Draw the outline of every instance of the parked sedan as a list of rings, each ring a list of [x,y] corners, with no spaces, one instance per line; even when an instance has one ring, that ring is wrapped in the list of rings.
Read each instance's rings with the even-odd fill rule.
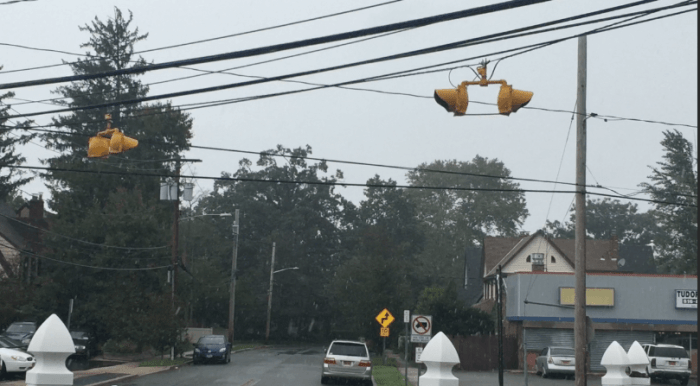
[[[575,352],[573,348],[561,347],[545,347],[536,359],[536,363],[535,363],[537,374],[541,374],[542,377],[545,378],[552,374],[563,374],[569,376],[573,376],[575,372]]]
[[[0,380],[6,377],[7,373],[20,373],[25,372],[33,368],[36,362],[34,357],[22,349],[22,343],[6,337],[0,337]]]
[[[37,324],[34,322],[13,322],[1,335],[20,342],[25,349],[28,346],[33,336],[37,329]]]
[[[91,356],[95,354],[94,340],[90,336],[87,332],[83,331],[70,331],[71,337],[74,343],[75,352],[76,353],[72,355],[84,357],[89,360]]]
[[[223,363],[227,363],[230,362],[231,344],[224,335],[207,335],[202,337],[201,337],[195,345],[193,356],[193,363],[196,364],[206,361],[219,361]]]

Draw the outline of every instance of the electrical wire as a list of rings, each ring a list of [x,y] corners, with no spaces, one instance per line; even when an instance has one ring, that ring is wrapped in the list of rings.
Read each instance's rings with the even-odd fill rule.
[[[255,80],[171,93],[145,97],[116,102],[111,102],[87,106],[83,106],[32,113],[19,116],[10,116],[13,118],[33,116],[53,113],[57,113],[108,107],[124,104],[130,104],[208,92],[247,86],[281,80],[289,78],[314,74],[382,61],[390,60],[432,52],[436,52],[436,47],[416,51],[337,66]],[[293,94],[322,88],[343,86],[347,85],[414,75],[409,72],[436,67],[474,59],[470,58],[429,66],[351,81],[315,88],[263,95],[244,99],[227,100],[228,103],[233,103],[276,96]],[[496,54],[526,49],[530,49],[516,54],[519,54],[577,37],[600,32],[621,27],[620,26],[609,28],[604,27],[569,37],[498,52]],[[220,101],[215,101],[209,107],[224,104]],[[440,50],[453,48],[446,48],[442,45]],[[658,19],[658,18],[642,21],[645,22]],[[441,69],[435,71],[446,71],[449,69]],[[502,59],[517,55],[512,54]],[[468,45],[484,43],[475,42]],[[677,4],[669,7],[677,7]],[[691,10],[678,13],[690,12]],[[483,37],[478,39],[483,41]],[[453,43],[447,46],[455,45]],[[664,15],[667,17],[672,15]],[[502,35],[502,33],[494,35]],[[476,39],[469,39],[471,41]]]
[[[138,271],[155,270],[167,268],[171,268],[172,265],[159,266],[155,267],[133,268],[126,268],[106,267],[94,266],[70,262],[52,258],[24,250],[19,249],[12,246],[1,243],[0,242],[0,246],[15,250],[19,252],[30,256],[39,258],[43,260],[47,260],[63,264],[82,267],[87,268],[104,270],[119,271]]]
[[[0,5],[6,5],[23,2],[36,1],[38,0],[10,0],[12,1],[8,1],[0,3]]]
[[[316,161],[365,166],[431,173],[439,173],[451,175],[490,178],[502,179],[506,180],[556,184],[573,186],[577,186],[577,183],[564,182],[558,181],[559,172],[557,174],[557,180],[549,180],[493,175],[453,171],[414,167],[392,165],[363,162],[304,156],[290,155],[281,155],[273,153],[260,152],[227,148],[206,146],[190,145],[189,148],[207,150],[247,154],[263,156],[284,157]],[[39,131],[71,136],[78,135],[90,138],[90,134],[69,133],[53,130],[39,130]],[[585,185],[585,187],[606,189],[626,198],[630,197],[617,192],[610,188],[598,184],[596,185]],[[134,160],[134,162],[150,162],[171,161],[171,159],[166,159],[162,160]],[[159,171],[163,169],[144,169],[132,168],[127,170]],[[145,144],[158,142],[147,140],[141,140]],[[696,197],[679,193],[678,196]],[[563,160],[563,153],[559,169],[560,171]],[[111,166],[116,166],[116,165],[104,163]],[[619,188],[632,190],[631,188]]]
[[[18,88],[30,86],[43,85],[93,79],[121,75],[141,73],[175,67],[186,66],[224,60],[235,59],[260,55],[292,49],[378,34],[410,28],[416,28],[447,21],[462,19],[468,17],[480,15],[547,2],[552,0],[513,0],[506,2],[479,7],[456,12],[390,24],[320,37],[227,53],[155,64],[144,67],[133,67],[91,74],[86,74],[10,83],[0,84],[0,89]],[[640,0],[637,4],[643,4],[656,0]]]
[[[458,187],[459,186],[426,186],[404,185],[390,185],[363,183],[356,183],[340,182],[333,180],[306,181],[300,180],[265,179],[241,177],[231,177],[223,176],[219,177],[209,176],[179,175],[180,178],[201,179],[221,181],[242,182],[253,182],[283,184],[290,184],[350,187],[393,189],[402,188],[406,189],[433,190],[445,190],[485,192],[516,193],[547,193],[570,194],[579,193],[576,191],[561,191],[530,189],[513,189]],[[176,177],[176,175],[151,173],[129,173],[91,170],[79,170],[75,169],[32,166],[8,165],[7,168],[20,169],[52,171],[109,175],[122,175],[152,177]],[[624,198],[631,200],[679,206],[697,207],[697,205],[682,203],[649,199],[625,197],[621,197],[617,195],[586,191],[585,194],[607,197],[620,198]]]
[[[77,242],[88,245],[96,246],[104,248],[132,251],[147,250],[154,250],[168,248],[168,246],[148,247],[122,247],[103,244],[95,243],[71,237],[39,227],[26,223],[20,220],[4,214],[0,213],[0,216],[12,221],[18,222],[19,223],[30,228],[36,229],[42,232],[60,237],[69,240]],[[21,169],[26,167],[18,166],[8,166],[8,167]],[[107,172],[101,172],[107,174]]]

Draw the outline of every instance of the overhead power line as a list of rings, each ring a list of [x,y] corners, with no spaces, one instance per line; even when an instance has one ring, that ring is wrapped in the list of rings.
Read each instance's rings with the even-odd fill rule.
[[[19,252],[30,256],[63,264],[68,265],[77,266],[85,268],[97,269],[101,270],[122,271],[138,271],[155,270],[173,267],[171,265],[159,266],[155,267],[133,268],[123,268],[111,267],[95,266],[76,263],[52,258],[24,250],[19,249],[7,244],[0,243],[0,247],[1,246],[15,250]]]
[[[221,181],[242,182],[252,182],[282,184],[309,185],[352,187],[391,189],[402,188],[407,189],[430,190],[443,190],[489,192],[512,193],[544,193],[573,194],[578,191],[569,191],[526,189],[475,188],[470,187],[450,186],[427,186],[405,185],[393,185],[362,183],[352,183],[333,181],[318,181],[284,180],[278,179],[274,180],[242,177],[223,177],[184,175],[180,174],[179,178],[201,179]],[[177,176],[173,174],[151,173],[131,173],[110,171],[88,170],[81,170],[65,168],[59,168],[32,166],[8,165],[7,168],[17,169],[38,170],[57,172],[61,172],[82,173],[104,175],[119,175],[128,176],[172,178]],[[638,198],[586,191],[585,194],[647,202],[670,205],[696,207],[697,205],[675,202]]]
[[[15,218],[0,213],[0,216],[5,218],[19,223],[25,226],[38,230],[45,233],[50,234],[69,240],[77,242],[88,245],[100,247],[105,248],[122,250],[133,251],[155,250],[160,249],[168,248],[168,246],[148,247],[122,247],[109,245],[90,242],[83,240],[67,236],[32,225],[24,222]]]
[[[155,48],[133,52],[128,55],[132,55],[192,45],[228,38],[250,34],[304,23],[361,11],[403,1],[404,0],[394,0],[386,2],[335,13],[274,26],[261,28],[253,30],[211,38],[190,42]],[[96,60],[105,58],[101,56],[94,56],[58,50],[34,47],[16,44],[4,43],[0,43],[2,45],[32,50],[61,53],[76,56],[82,56]],[[67,62],[58,64],[13,70],[0,72],[0,75],[17,72],[56,67],[70,65],[80,63],[79,62]],[[23,0],[26,1],[36,1],[34,0]]]
[[[507,38],[491,39],[495,36],[502,36],[522,29],[505,32],[429,48],[379,58],[319,69],[242,82],[171,93],[114,102],[110,102],[94,105],[61,109],[10,116],[10,118],[17,118],[64,112],[110,107],[117,105],[145,102],[153,100],[164,99],[241,87],[315,74],[362,65],[397,59],[445,50],[459,48],[494,41],[503,40]],[[220,105],[292,94],[332,87],[337,87],[368,82],[422,74],[414,71],[447,65],[474,59],[485,55],[407,70],[366,78],[313,88],[248,97],[211,102],[210,106],[204,106],[205,102],[201,106],[182,110],[189,110]],[[623,27],[628,25],[607,28],[603,27],[591,31],[576,35],[512,49],[504,50],[489,55],[493,55],[528,49],[526,52],[577,37],[592,34]],[[423,72],[426,73],[450,70],[448,68]],[[655,10],[632,13],[634,14],[658,12]],[[645,22],[672,15],[667,15],[641,22]],[[614,8],[608,8],[605,12],[610,12]],[[691,10],[679,12],[679,13],[690,12]],[[616,18],[623,17],[627,15],[613,17]]]
[[[0,89],[13,89],[31,86],[61,83],[120,75],[133,74],[175,67],[185,66],[255,56],[292,49],[344,40],[410,28],[415,28],[458,19],[547,2],[552,0],[513,0],[505,2],[474,8],[456,12],[369,28],[315,38],[227,53],[149,65],[145,67],[134,67],[92,74],[86,74],[10,83],[0,84]],[[657,0],[641,0],[639,5]]]

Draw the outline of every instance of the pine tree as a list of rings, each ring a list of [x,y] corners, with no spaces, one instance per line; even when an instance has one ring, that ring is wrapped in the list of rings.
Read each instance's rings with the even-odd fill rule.
[[[52,233],[44,236],[50,258],[81,265],[70,265],[49,261],[42,261],[40,282],[47,283],[65,299],[78,297],[74,316],[77,324],[92,328],[100,341],[108,338],[123,339],[144,336],[143,332],[158,328],[157,323],[142,325],[138,336],[133,321],[137,316],[141,321],[152,306],[152,301],[170,302],[170,293],[165,289],[166,270],[123,271],[117,269],[150,268],[169,265],[173,203],[159,201],[159,178],[134,175],[140,171],[172,175],[174,167],[173,159],[188,148],[192,119],[167,103],[146,104],[124,103],[115,107],[94,109],[86,107],[109,102],[124,102],[147,95],[149,89],[138,78],[138,73],[78,81],[57,88],[54,92],[65,98],[64,104],[77,110],[54,119],[54,125],[67,134],[50,133],[43,136],[49,147],[61,153],[45,162],[52,168],[68,169],[72,171],[49,171],[44,175],[51,191],[50,209],[56,213],[52,220]],[[146,59],[134,57],[134,45],[148,36],[131,27],[133,14],[126,19],[116,7],[113,17],[104,22],[97,18],[79,29],[90,33],[90,38],[81,48],[90,48],[85,57],[70,65],[75,74],[91,74],[120,69],[147,66]],[[139,140],[139,146],[126,152],[99,159],[87,158],[88,137],[106,128],[105,114],[111,114],[114,127]],[[83,266],[111,267],[115,270],[101,270]],[[44,307],[36,312],[45,314],[54,311]]]
[[[4,94],[0,94],[0,201],[5,201],[12,200],[13,196],[12,194],[19,187],[27,183],[32,178],[26,177],[22,177],[23,173],[18,169],[12,168],[21,164],[26,160],[17,151],[16,146],[26,144],[33,136],[22,129],[27,127],[30,123],[26,121],[19,123],[10,122],[7,118],[12,105],[6,104],[5,100],[14,96],[13,92],[9,92]]]
[[[661,271],[678,274],[697,274],[698,244],[697,202],[698,192],[698,183],[697,166],[694,162],[695,158],[692,145],[678,130],[664,131],[664,139],[661,143],[665,151],[664,162],[658,162],[659,168],[652,167],[651,183],[643,183],[639,185],[656,201],[677,203],[678,204],[656,203],[653,212],[661,229],[654,240],[658,264]]]

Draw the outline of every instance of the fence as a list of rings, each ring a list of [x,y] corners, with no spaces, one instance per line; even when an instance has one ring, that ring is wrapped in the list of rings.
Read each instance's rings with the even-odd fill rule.
[[[461,369],[467,371],[489,371],[498,369],[498,336],[492,335],[487,336],[453,336],[449,337],[455,348],[459,356]],[[518,345],[516,337],[503,336],[503,341],[504,369],[518,369]]]

